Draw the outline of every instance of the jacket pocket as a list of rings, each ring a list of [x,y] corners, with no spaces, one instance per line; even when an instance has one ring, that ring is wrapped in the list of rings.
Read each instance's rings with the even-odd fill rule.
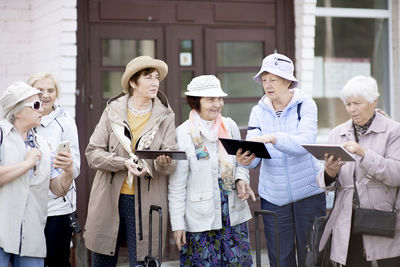
[[[214,211],[214,204],[213,193],[211,190],[210,192],[194,193],[190,194],[189,200],[190,202],[188,206],[190,213],[196,217],[204,217],[212,215]]]
[[[113,133],[115,132],[111,132],[109,136],[108,151],[111,152],[115,152],[119,145],[119,141],[115,134]]]

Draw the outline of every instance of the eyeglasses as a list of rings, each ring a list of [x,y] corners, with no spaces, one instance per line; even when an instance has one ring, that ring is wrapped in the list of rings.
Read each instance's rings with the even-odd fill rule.
[[[42,104],[42,102],[37,100],[35,101],[29,102],[24,104],[24,106],[26,106],[30,107],[35,110],[39,110],[41,108]]]

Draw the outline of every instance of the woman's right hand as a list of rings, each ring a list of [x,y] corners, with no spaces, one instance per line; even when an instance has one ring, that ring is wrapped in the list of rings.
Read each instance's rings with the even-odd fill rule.
[[[141,169],[141,166],[140,168],[138,163],[137,163],[132,159],[127,159],[124,163],[125,166],[128,172],[129,172],[135,176],[139,176],[140,177],[146,174],[147,173],[147,169]]]
[[[341,158],[334,158],[334,156],[326,153],[324,156],[324,159],[326,163],[325,166],[325,170],[328,175],[332,177],[336,177],[339,172],[341,167],[346,163],[342,161],[341,162]]]
[[[40,160],[42,155],[40,150],[38,148],[34,148],[32,149],[26,153],[25,160],[29,162],[30,163],[30,167],[34,167],[36,164],[36,162]]]
[[[186,231],[184,230],[177,230],[173,232],[173,237],[175,242],[177,246],[179,251],[181,250],[182,246],[186,244]]]
[[[255,154],[250,152],[251,151],[247,151],[243,153],[241,148],[237,151],[236,156],[236,161],[245,166],[247,166],[251,164],[251,163],[255,158],[256,157]]]

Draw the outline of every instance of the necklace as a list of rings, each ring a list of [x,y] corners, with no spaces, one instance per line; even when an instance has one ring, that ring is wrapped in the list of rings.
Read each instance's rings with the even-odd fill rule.
[[[128,101],[128,108],[131,113],[136,116],[145,115],[149,113],[150,111],[151,113],[153,103],[152,103],[151,99],[149,105],[146,109],[142,110],[139,110],[135,109],[131,103],[131,101]]]

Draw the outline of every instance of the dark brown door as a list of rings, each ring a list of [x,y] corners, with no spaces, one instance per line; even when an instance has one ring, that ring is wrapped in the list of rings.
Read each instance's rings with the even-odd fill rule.
[[[121,92],[120,80],[126,64],[134,57],[142,55],[149,55],[166,61],[169,67],[168,77],[160,85],[160,90],[166,94],[176,115],[177,126],[187,118],[189,109],[184,94],[187,85],[193,77],[204,74],[215,74],[221,81],[222,87],[227,93],[223,114],[235,120],[239,126],[244,137],[251,108],[263,94],[262,88],[252,80],[259,67],[264,56],[276,50],[293,58],[294,54],[294,27],[293,0],[251,0],[243,1],[231,0],[200,1],[160,0],[83,0],[78,2],[78,74],[77,119],[82,157],[81,177],[77,180],[78,194],[78,208],[81,222],[85,221],[90,190],[94,172],[88,168],[84,155],[84,150],[102,112],[108,98]],[[170,259],[178,256],[169,232],[169,238],[165,257]],[[253,170],[251,174],[251,186],[257,192],[258,170]],[[252,242],[254,239],[253,219],[250,223]],[[252,210],[259,208],[259,201],[251,204]]]

